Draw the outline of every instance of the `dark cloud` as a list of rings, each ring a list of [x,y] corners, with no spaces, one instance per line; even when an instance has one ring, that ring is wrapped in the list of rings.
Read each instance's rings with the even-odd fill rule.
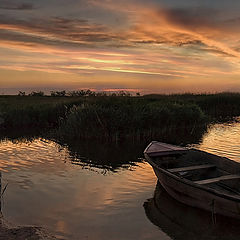
[[[35,19],[21,20],[9,18],[4,15],[0,15],[0,26],[1,30],[0,34],[0,38],[6,40],[21,41],[26,43],[31,42],[36,43],[51,44],[59,44],[82,45],[88,45],[100,43],[104,44],[110,43],[115,40],[120,41],[121,37],[114,33],[107,27],[99,24],[91,23],[89,21],[82,19],[71,19],[56,17],[51,18],[47,19]],[[31,35],[27,34],[31,32]]]
[[[203,27],[208,27],[215,26],[217,23],[217,17],[219,13],[219,11],[215,9],[209,8],[203,8],[197,7],[199,8],[178,8],[166,9],[160,10],[160,14],[161,14],[165,15],[166,19],[174,24],[183,26],[187,28],[194,29],[200,28]]]
[[[198,40],[187,40],[183,41],[179,41],[178,44],[175,44],[179,46],[191,45],[192,47],[192,45],[205,46],[205,45],[202,41]]]
[[[57,46],[81,46],[81,44],[74,43],[66,41],[59,39],[53,39],[45,37],[39,36],[33,36],[22,33],[19,33],[7,30],[1,29],[0,30],[0,41],[3,41],[14,44],[15,43],[20,43],[24,46],[33,47],[35,47],[35,45]],[[86,46],[86,44],[83,45]]]
[[[171,41],[172,40],[163,37],[162,36],[160,41],[160,39],[156,40],[141,40],[131,41],[132,43],[137,44],[160,44],[158,45],[164,44],[168,44],[176,46],[182,46],[201,45],[206,46],[200,40],[196,40],[178,39],[180,40],[176,39]]]
[[[30,10],[34,9],[34,8],[33,4],[27,3],[17,3],[13,1],[3,1],[1,2],[0,3],[0,9],[11,10]]]

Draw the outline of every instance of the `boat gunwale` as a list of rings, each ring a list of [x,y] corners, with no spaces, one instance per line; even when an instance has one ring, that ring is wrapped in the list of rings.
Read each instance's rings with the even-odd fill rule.
[[[150,142],[146,148],[145,147],[144,154],[146,153],[150,156],[151,154],[151,157],[165,155],[165,154],[169,155],[185,153],[188,151],[188,148],[176,146],[172,145],[173,146],[179,148],[178,150],[171,150],[170,145],[171,146],[170,144],[169,144],[156,141],[152,141],[151,144]],[[170,149],[169,151],[163,151],[161,155],[159,151],[153,152],[149,152],[149,153],[147,152],[152,145],[158,143],[163,144],[166,146],[163,146]]]
[[[230,195],[222,193],[214,189],[210,188],[206,186],[197,184],[192,181],[176,175],[160,167],[156,164],[148,154],[146,151],[147,149],[152,143],[150,143],[144,152],[145,158],[151,166],[155,168],[165,174],[169,177],[181,182],[183,184],[189,185],[195,188],[197,188],[215,195],[219,197],[234,201],[240,203],[240,194],[239,197],[234,197]],[[222,157],[209,153],[200,150],[194,149],[190,149],[188,150],[192,150],[206,153],[212,155],[221,158],[224,158]],[[233,161],[229,159],[224,157],[226,159],[230,161]]]

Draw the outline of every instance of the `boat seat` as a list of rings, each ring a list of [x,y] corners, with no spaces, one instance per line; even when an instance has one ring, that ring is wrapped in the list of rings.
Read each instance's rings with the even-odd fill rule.
[[[217,178],[203,179],[205,180],[194,181],[194,183],[202,185],[205,184],[213,183],[218,182],[223,180],[227,180],[236,179],[240,178],[240,175],[223,175],[225,176],[215,177]]]
[[[186,167],[176,168],[167,169],[169,172],[174,173],[187,171],[191,171],[200,169],[215,168],[216,166],[212,164],[203,164],[201,165],[190,166]]]

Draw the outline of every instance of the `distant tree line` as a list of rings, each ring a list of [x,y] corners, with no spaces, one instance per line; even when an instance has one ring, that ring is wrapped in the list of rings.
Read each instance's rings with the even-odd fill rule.
[[[129,97],[133,95],[130,92],[126,91],[121,91],[109,93],[110,92],[95,92],[88,89],[87,90],[83,90],[73,91],[66,92],[65,90],[61,91],[51,91],[50,94],[51,97],[81,97],[98,96],[116,96]],[[46,96],[44,92],[42,91],[34,91],[28,94],[25,94],[27,93],[23,91],[19,91],[18,96]],[[139,94],[137,91],[136,96],[140,96],[140,92]]]
[[[19,91],[18,96],[44,96],[45,95],[43,91],[34,92],[36,91],[34,91],[30,93],[27,95],[26,92],[22,91]]]

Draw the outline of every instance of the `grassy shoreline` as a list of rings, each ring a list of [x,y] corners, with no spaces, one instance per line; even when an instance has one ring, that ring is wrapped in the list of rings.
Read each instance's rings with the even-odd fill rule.
[[[156,138],[165,134],[176,134],[180,131],[186,132],[186,134],[193,134],[199,128],[212,122],[228,120],[240,115],[240,94],[236,93],[221,93],[217,94],[183,94],[161,95],[150,95],[133,97],[129,96],[86,96],[80,97],[32,96],[0,96],[0,125],[1,131],[5,130],[36,129],[42,132],[52,131],[53,135],[59,138],[80,139],[103,139],[111,141],[118,141],[122,139],[132,139],[136,140]]]

